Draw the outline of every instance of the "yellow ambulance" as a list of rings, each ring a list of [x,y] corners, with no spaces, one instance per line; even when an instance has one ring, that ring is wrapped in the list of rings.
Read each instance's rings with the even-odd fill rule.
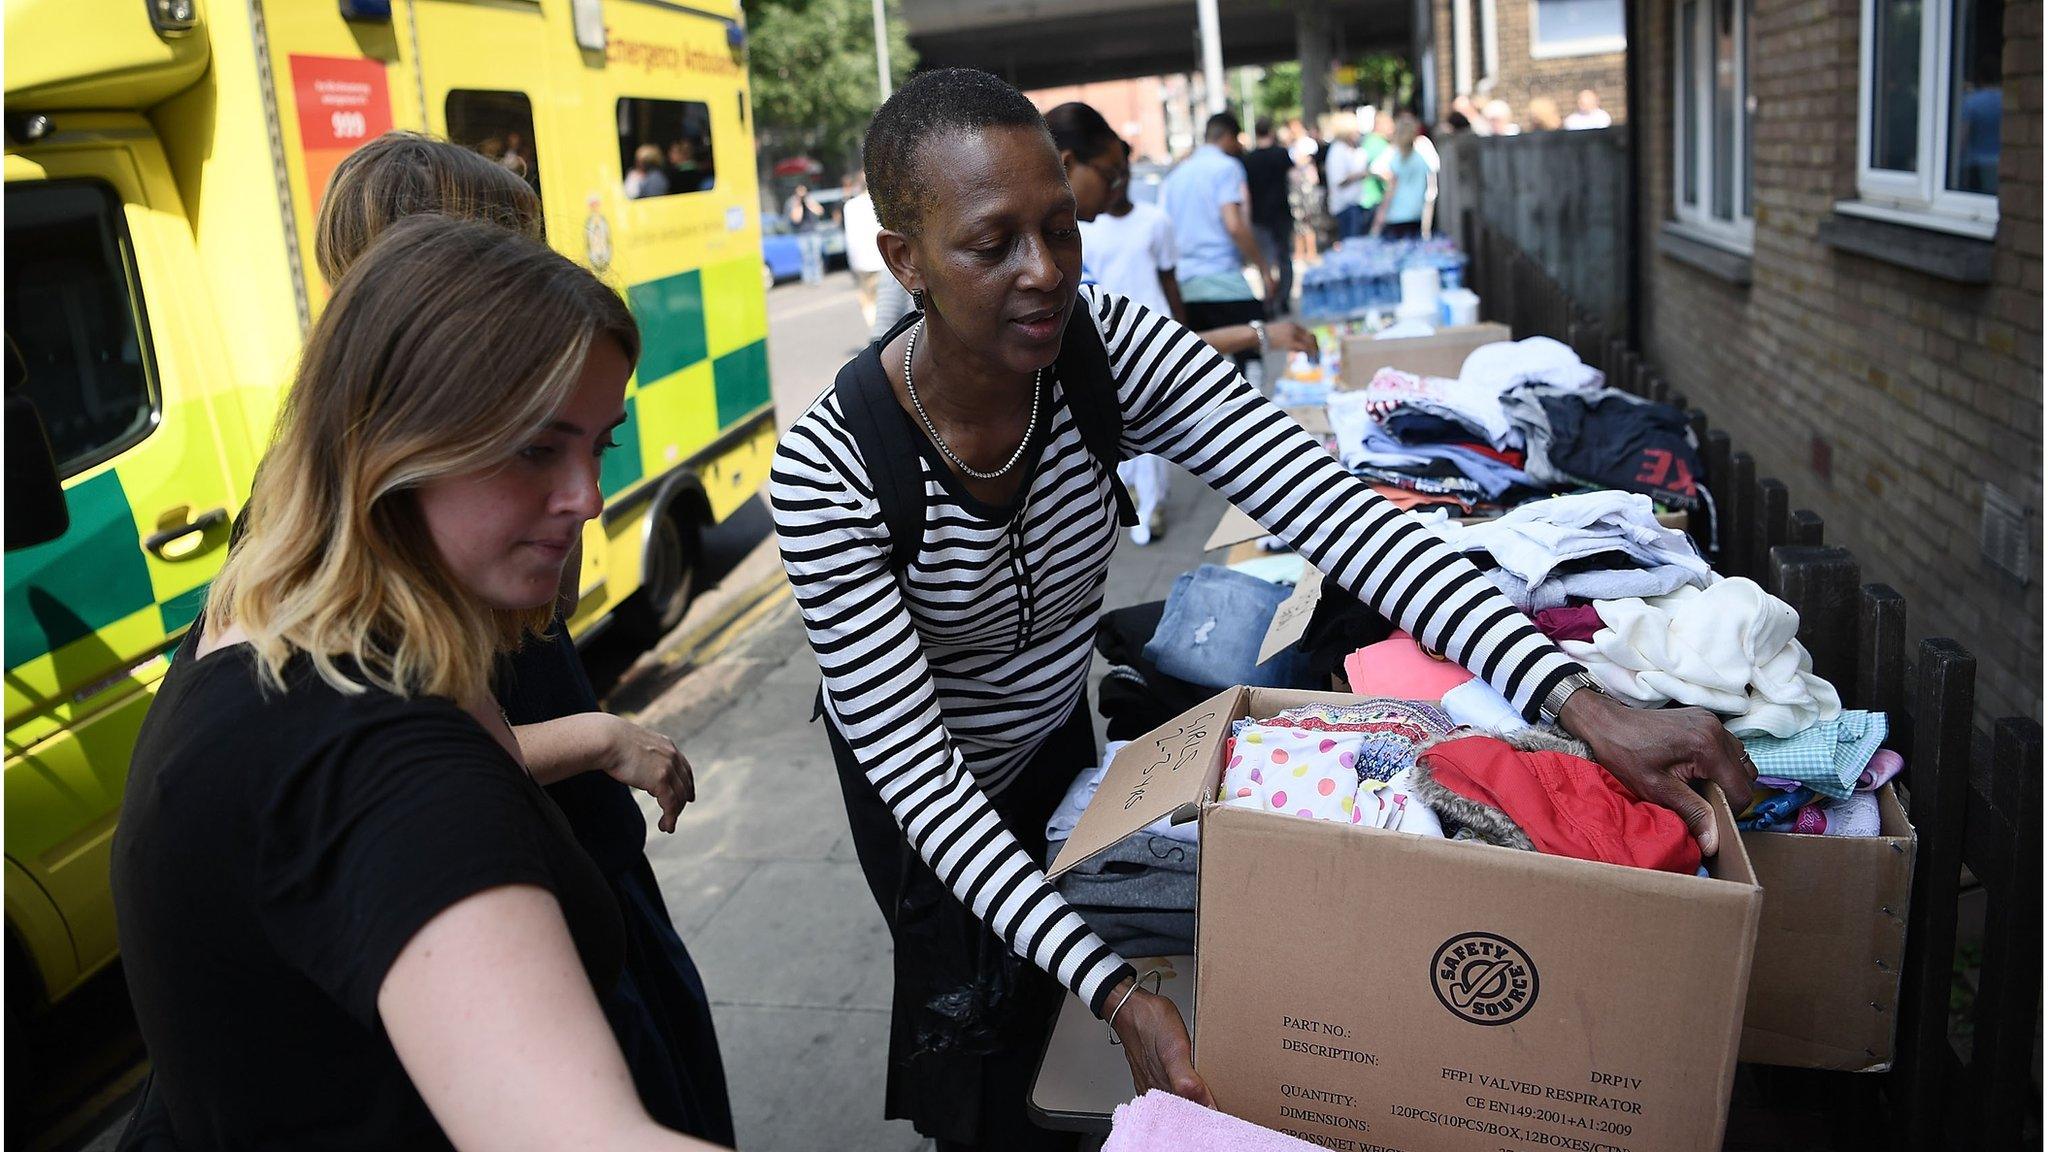
[[[56,538],[26,545],[36,486],[8,455],[9,549],[5,557],[5,938],[10,1016],[59,1000],[118,953],[106,873],[133,739],[172,650],[216,574],[305,333],[329,293],[314,264],[312,223],[333,167],[354,148],[389,128],[423,130],[484,151],[539,191],[551,244],[613,282],[639,319],[645,344],[619,442],[604,464],[605,513],[586,530],[577,635],[613,621],[654,635],[677,622],[688,599],[697,534],[751,499],[765,478],[774,443],[758,199],[743,28],[737,0],[5,0],[5,309],[9,437],[40,417],[69,521]]]

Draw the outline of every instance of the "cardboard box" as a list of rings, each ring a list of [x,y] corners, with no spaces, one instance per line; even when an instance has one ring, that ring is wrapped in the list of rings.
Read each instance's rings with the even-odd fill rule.
[[[1223,1111],[1340,1149],[1404,1152],[1519,1152],[1560,1147],[1627,1152],[1711,1152],[1721,1144],[1762,897],[1725,800],[1709,787],[1724,847],[1703,879],[1213,805],[1231,721],[1309,703],[1356,699],[1327,693],[1239,688],[1225,692],[1122,749],[1051,872],[1055,876],[1157,818],[1202,821],[1198,911],[1195,1062]]]
[[[1743,843],[1766,897],[1755,953],[1740,1053],[1743,1061],[1843,1071],[1882,1071],[1891,1065],[1912,873],[1918,840],[1890,784],[1879,790],[1882,835],[1865,839],[1758,832],[1742,832]]]
[[[1513,339],[1509,326],[1488,322],[1479,324],[1440,328],[1431,336],[1379,340],[1367,335],[1345,336],[1342,346],[1342,368],[1337,387],[1347,389],[1364,388],[1380,368],[1388,367],[1423,376],[1457,377],[1468,354],[1482,345]]]

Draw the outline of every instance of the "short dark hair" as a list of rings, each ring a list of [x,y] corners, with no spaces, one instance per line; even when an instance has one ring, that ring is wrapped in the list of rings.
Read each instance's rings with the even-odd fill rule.
[[[1044,120],[1058,151],[1071,151],[1084,163],[1114,152],[1123,141],[1096,109],[1082,102],[1067,102],[1045,113]]]
[[[1205,140],[1213,141],[1226,136],[1233,137],[1242,134],[1242,123],[1232,114],[1225,111],[1212,115],[1207,121],[1205,127]]]
[[[1272,120],[1262,116],[1255,121],[1255,136],[1262,137],[1274,135],[1275,127]]]
[[[950,68],[918,73],[884,103],[869,126],[864,141],[864,169],[879,223],[885,228],[906,235],[913,234],[932,199],[931,185],[918,164],[920,150],[932,139],[955,132],[976,132],[996,127],[1031,127],[1046,132],[1045,120],[1021,92],[992,74],[974,69]]]

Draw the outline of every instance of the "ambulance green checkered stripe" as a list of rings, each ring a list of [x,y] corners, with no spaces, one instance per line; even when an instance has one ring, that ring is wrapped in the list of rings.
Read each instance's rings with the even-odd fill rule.
[[[175,634],[190,625],[204,606],[211,582],[209,581],[189,591],[175,596],[159,605],[163,629],[167,637]]]
[[[68,532],[57,540],[8,554],[5,564],[5,667],[10,671],[156,603],[147,564],[137,546],[135,520],[116,471],[110,470],[66,489],[71,524]]]
[[[600,476],[600,490],[606,501],[622,492],[641,479],[644,473],[639,443],[638,397],[629,394],[624,403],[626,418],[613,434],[613,440],[619,446],[606,451],[601,461]]]
[[[708,350],[701,274],[693,270],[628,287],[627,302],[641,329],[642,351],[636,374],[641,382],[657,381],[706,358]]]
[[[718,426],[723,430],[770,402],[771,390],[765,341],[757,341],[714,360],[713,366]]]

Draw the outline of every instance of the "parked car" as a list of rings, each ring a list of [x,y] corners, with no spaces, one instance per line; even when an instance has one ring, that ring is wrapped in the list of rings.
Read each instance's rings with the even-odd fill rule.
[[[841,213],[844,196],[843,190],[838,188],[816,190],[811,196],[828,217],[829,223],[823,226],[823,253],[826,270],[842,269],[846,267],[846,239]]]
[[[792,226],[786,218],[765,213],[762,218],[763,283],[767,287],[801,277],[803,260],[801,248]]]

